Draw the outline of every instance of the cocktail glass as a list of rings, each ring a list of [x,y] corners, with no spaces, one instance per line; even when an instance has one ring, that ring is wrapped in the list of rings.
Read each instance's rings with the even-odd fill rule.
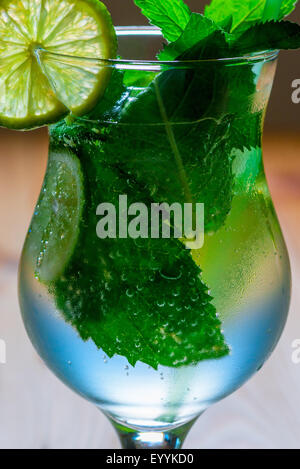
[[[263,121],[276,69],[277,53],[272,51],[235,59],[163,62],[148,59],[161,41],[160,33],[154,28],[118,28],[118,35],[122,60],[96,61],[88,58],[58,57],[75,67],[78,60],[86,62],[86,67],[109,67],[112,73],[111,80],[99,109],[85,118],[72,118],[51,127],[49,161],[44,183],[24,247],[20,268],[20,303],[26,329],[34,346],[49,368],[68,386],[101,409],[117,429],[123,448],[180,448],[191,425],[211,405],[232,393],[260,369],[278,342],[286,321],[290,298],[290,270],[287,252],[266,182],[262,159],[261,141]],[[126,196],[126,205],[142,203],[149,208],[153,204],[204,204],[205,218],[204,246],[188,250],[186,237],[132,237],[115,229],[115,237],[100,239],[97,229],[104,203],[115,207],[119,223],[133,219],[120,214],[120,196]],[[55,55],[40,50],[44,62],[55,61]],[[162,218],[160,227],[166,227],[166,220]]]

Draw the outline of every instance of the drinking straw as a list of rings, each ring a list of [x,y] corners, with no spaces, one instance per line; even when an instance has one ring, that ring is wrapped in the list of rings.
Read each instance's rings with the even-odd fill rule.
[[[283,2],[283,0],[266,0],[265,8],[263,14],[263,21],[278,20],[280,12],[280,9]]]

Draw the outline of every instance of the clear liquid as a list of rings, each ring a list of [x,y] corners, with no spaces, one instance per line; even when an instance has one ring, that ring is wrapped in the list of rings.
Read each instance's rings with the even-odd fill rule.
[[[134,428],[160,429],[173,427],[190,420],[197,416],[213,403],[228,395],[238,388],[263,365],[278,341],[286,321],[290,298],[290,268],[285,246],[262,172],[254,188],[250,193],[234,197],[231,211],[224,226],[215,233],[206,236],[205,246],[195,256],[200,255],[204,281],[210,286],[214,304],[220,315],[225,338],[231,349],[230,354],[224,358],[202,361],[196,365],[177,368],[159,367],[157,371],[145,364],[138,362],[135,367],[130,366],[126,359],[120,356],[109,358],[91,340],[84,342],[73,327],[65,322],[60,312],[56,309],[54,300],[35,277],[32,265],[26,259],[26,246],[20,271],[20,302],[26,329],[35,347],[48,366],[61,380],[75,391],[98,406],[108,415],[116,420]]]

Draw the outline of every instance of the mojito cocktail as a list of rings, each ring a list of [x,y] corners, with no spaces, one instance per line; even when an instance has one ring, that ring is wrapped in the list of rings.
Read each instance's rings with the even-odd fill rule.
[[[97,0],[83,0],[7,2],[0,3],[0,29],[2,45],[0,120],[1,125],[24,130],[49,123],[49,159],[45,178],[24,246],[20,267],[20,303],[25,326],[32,343],[49,368],[68,386],[103,410],[118,430],[124,447],[180,447],[186,433],[196,418],[212,404],[229,395],[260,369],[278,342],[287,318],[290,298],[290,271],[288,255],[266,182],[262,158],[262,133],[265,114],[273,82],[279,48],[297,48],[300,44],[300,26],[280,20],[294,8],[286,2],[262,2],[253,9],[248,3],[228,15],[220,6],[219,0],[213,0],[203,15],[191,12],[181,0],[174,0],[172,8],[158,0],[134,0],[155,27],[131,28],[114,28],[106,7]]]

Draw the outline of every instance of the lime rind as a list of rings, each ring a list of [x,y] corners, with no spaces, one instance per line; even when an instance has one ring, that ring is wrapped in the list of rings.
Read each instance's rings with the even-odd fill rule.
[[[24,252],[28,253],[30,262],[34,263],[33,268],[37,279],[41,282],[48,285],[63,273],[71,257],[77,243],[84,202],[84,191],[83,178],[80,162],[76,155],[64,149],[60,151],[51,151],[45,179],[40,196],[29,231]]]

